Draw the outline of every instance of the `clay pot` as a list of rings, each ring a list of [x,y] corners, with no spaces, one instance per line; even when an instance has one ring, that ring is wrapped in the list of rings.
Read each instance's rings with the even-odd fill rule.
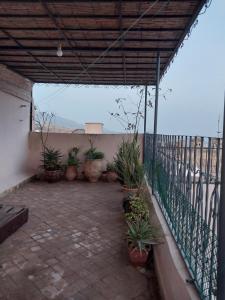
[[[148,251],[141,251],[141,253],[139,249],[129,247],[128,250],[129,258],[133,266],[134,265],[136,267],[144,267],[146,265],[148,258]]]
[[[72,181],[77,178],[77,167],[74,165],[69,165],[68,167],[67,165],[65,176],[68,181]]]
[[[107,177],[106,177],[108,182],[113,182],[117,181],[118,177],[117,173],[112,171],[108,171],[107,173]]]
[[[109,181],[107,179],[107,172],[105,171],[103,171],[101,175],[101,180],[105,182]]]
[[[138,193],[138,188],[128,188],[125,184],[122,188],[122,191],[126,193],[132,195],[130,194],[135,195]]]
[[[56,182],[60,180],[61,178],[62,173],[61,170],[55,170],[53,171],[45,170],[44,175],[45,180],[49,182],[50,183]]]
[[[101,159],[97,159],[93,160],[86,160],[84,164],[84,173],[86,177],[89,181],[93,183],[99,181],[97,180],[101,177],[102,171],[102,164],[103,160]]]

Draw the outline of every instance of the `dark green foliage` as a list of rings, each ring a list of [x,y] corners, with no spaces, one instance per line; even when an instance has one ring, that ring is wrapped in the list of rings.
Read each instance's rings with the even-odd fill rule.
[[[107,163],[106,171],[107,170],[109,172],[116,172],[116,168],[115,163]]]
[[[126,219],[129,221],[133,221],[138,218],[139,219],[149,220],[149,210],[146,202],[142,197],[134,196],[133,196],[129,202],[129,204],[130,212],[126,213]]]
[[[79,151],[79,148],[75,147],[71,149],[68,154],[67,165],[70,166],[72,166],[70,165],[74,166],[78,167],[80,162],[77,156]]]
[[[87,151],[86,150],[85,155],[86,159],[91,160],[99,159],[103,159],[104,157],[104,153],[99,151],[96,151],[98,150],[94,147],[92,147]]]
[[[61,169],[61,164],[60,160],[62,156],[59,150],[55,150],[54,148],[49,148],[45,147],[44,151],[42,153],[42,165],[44,169],[49,171],[53,171]]]

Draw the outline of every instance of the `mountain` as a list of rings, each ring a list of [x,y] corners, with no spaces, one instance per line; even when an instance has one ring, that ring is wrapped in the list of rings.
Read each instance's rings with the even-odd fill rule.
[[[80,133],[84,133],[84,125],[72,120],[56,115],[52,118],[50,131],[59,132],[72,132],[76,131]],[[39,118],[37,119],[42,120],[41,112],[36,112],[36,118]],[[114,132],[103,127],[103,133],[114,133]]]
[[[84,129],[84,125],[78,123],[72,120],[58,116],[56,115],[53,119],[52,124],[56,127],[72,129]]]
[[[84,125],[81,124],[69,119],[58,116],[55,116],[53,122],[52,122],[55,128],[56,127],[76,130],[77,129],[82,130],[80,131],[84,130]],[[103,127],[103,133],[109,133],[107,134],[114,133],[113,131],[109,130],[108,129]]]

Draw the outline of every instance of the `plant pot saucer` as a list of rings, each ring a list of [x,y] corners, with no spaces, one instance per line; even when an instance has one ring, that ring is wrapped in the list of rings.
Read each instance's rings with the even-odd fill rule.
[[[125,185],[122,186],[122,191],[124,192],[136,194],[138,192],[138,188],[130,188]]]

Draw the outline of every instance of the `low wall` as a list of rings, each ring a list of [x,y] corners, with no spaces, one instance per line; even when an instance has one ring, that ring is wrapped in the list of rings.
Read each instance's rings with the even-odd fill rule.
[[[154,263],[156,271],[160,289],[161,296],[163,300],[200,300],[196,289],[194,285],[190,281],[191,277],[186,266],[168,226],[156,199],[152,194],[151,188],[146,181],[154,211],[152,214],[154,217],[155,224],[158,226],[163,236],[163,242],[159,244],[154,246]]]
[[[131,138],[131,135],[125,134],[102,134],[96,135],[65,133],[49,133],[47,144],[47,146],[54,147],[55,149],[59,149],[64,156],[64,163],[67,159],[68,151],[73,147],[79,147],[80,151],[78,156],[83,162],[84,158],[84,152],[88,150],[90,147],[89,139],[91,139],[97,149],[101,151],[105,154],[105,163],[112,162],[115,155],[121,142],[125,139],[125,140]],[[29,139],[29,154],[29,167],[32,173],[37,171],[40,165],[41,151],[40,133],[36,132],[31,132]],[[142,145],[143,137],[142,133],[139,137],[139,142],[142,152]]]

